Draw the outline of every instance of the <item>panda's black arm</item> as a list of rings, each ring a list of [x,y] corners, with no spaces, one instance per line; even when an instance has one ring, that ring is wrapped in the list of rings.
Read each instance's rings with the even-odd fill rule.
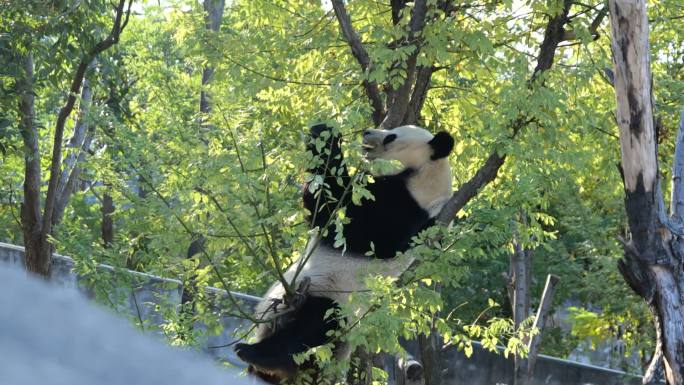
[[[346,166],[343,161],[343,155],[341,149],[341,139],[339,134],[334,134],[332,128],[324,124],[313,125],[310,130],[312,139],[307,145],[307,149],[315,156],[315,160],[308,170],[313,176],[323,176],[323,186],[311,192],[310,183],[304,184],[303,195],[304,206],[309,212],[309,222],[312,228],[317,227],[323,228],[327,224],[334,213],[336,207],[343,207],[345,202],[338,203],[342,200],[346,201],[350,198],[345,197],[345,188],[350,181]],[[325,144],[320,151],[316,148],[315,142],[318,138],[325,138]],[[327,138],[323,133],[330,133]]]

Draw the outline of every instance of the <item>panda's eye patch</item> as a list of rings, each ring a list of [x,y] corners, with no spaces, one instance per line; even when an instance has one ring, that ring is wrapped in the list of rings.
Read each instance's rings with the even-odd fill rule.
[[[390,134],[386,136],[383,141],[383,145],[386,145],[394,141],[397,137],[397,135],[395,134]]]

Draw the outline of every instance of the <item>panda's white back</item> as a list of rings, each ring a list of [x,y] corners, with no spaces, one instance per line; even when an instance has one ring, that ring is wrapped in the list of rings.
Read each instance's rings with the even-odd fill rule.
[[[311,279],[308,294],[328,298],[345,305],[352,293],[368,290],[365,281],[368,276],[376,275],[389,276],[398,276],[409,267],[414,258],[407,254],[389,259],[379,259],[348,252],[344,253],[340,250],[321,244],[316,247],[316,243],[313,237],[309,241],[306,253],[299,260],[292,264],[284,274],[284,278],[290,283],[297,272],[303,257],[311,254],[297,276],[294,287],[296,288],[301,280],[307,277]],[[257,318],[268,320],[274,316],[273,300],[279,300],[283,298],[285,291],[281,283],[277,281],[266,293],[263,300],[256,307]],[[271,333],[268,324],[260,324],[257,330],[257,338],[259,339]],[[277,312],[279,313],[287,309],[282,305],[278,305]],[[315,246],[315,250],[311,251]]]

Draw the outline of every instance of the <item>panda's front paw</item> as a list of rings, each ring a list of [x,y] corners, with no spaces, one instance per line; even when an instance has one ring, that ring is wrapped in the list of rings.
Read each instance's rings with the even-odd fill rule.
[[[332,130],[332,128],[323,123],[319,124],[317,124],[311,127],[310,130],[311,136],[314,138],[318,138],[323,132]]]
[[[244,343],[239,343],[233,348],[238,357],[244,361],[244,362],[251,363],[253,362],[256,351],[255,347],[256,346]]]

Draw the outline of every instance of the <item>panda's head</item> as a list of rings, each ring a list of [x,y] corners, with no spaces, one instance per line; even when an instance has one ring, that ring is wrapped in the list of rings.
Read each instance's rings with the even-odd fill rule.
[[[406,183],[408,190],[419,205],[433,217],[437,215],[446,201],[451,197],[452,193],[451,169],[447,158],[454,146],[454,138],[446,132],[440,132],[435,135],[424,129],[413,125],[407,125],[388,130],[371,129],[364,131],[362,143],[369,159],[383,159],[399,161],[403,166],[405,171],[409,171]]]
[[[406,125],[389,130],[371,129],[364,131],[362,144],[370,159],[380,159],[397,160],[405,167],[418,170],[428,163],[448,157],[454,146],[454,138],[446,132],[440,132],[435,135],[420,127],[412,125]]]

